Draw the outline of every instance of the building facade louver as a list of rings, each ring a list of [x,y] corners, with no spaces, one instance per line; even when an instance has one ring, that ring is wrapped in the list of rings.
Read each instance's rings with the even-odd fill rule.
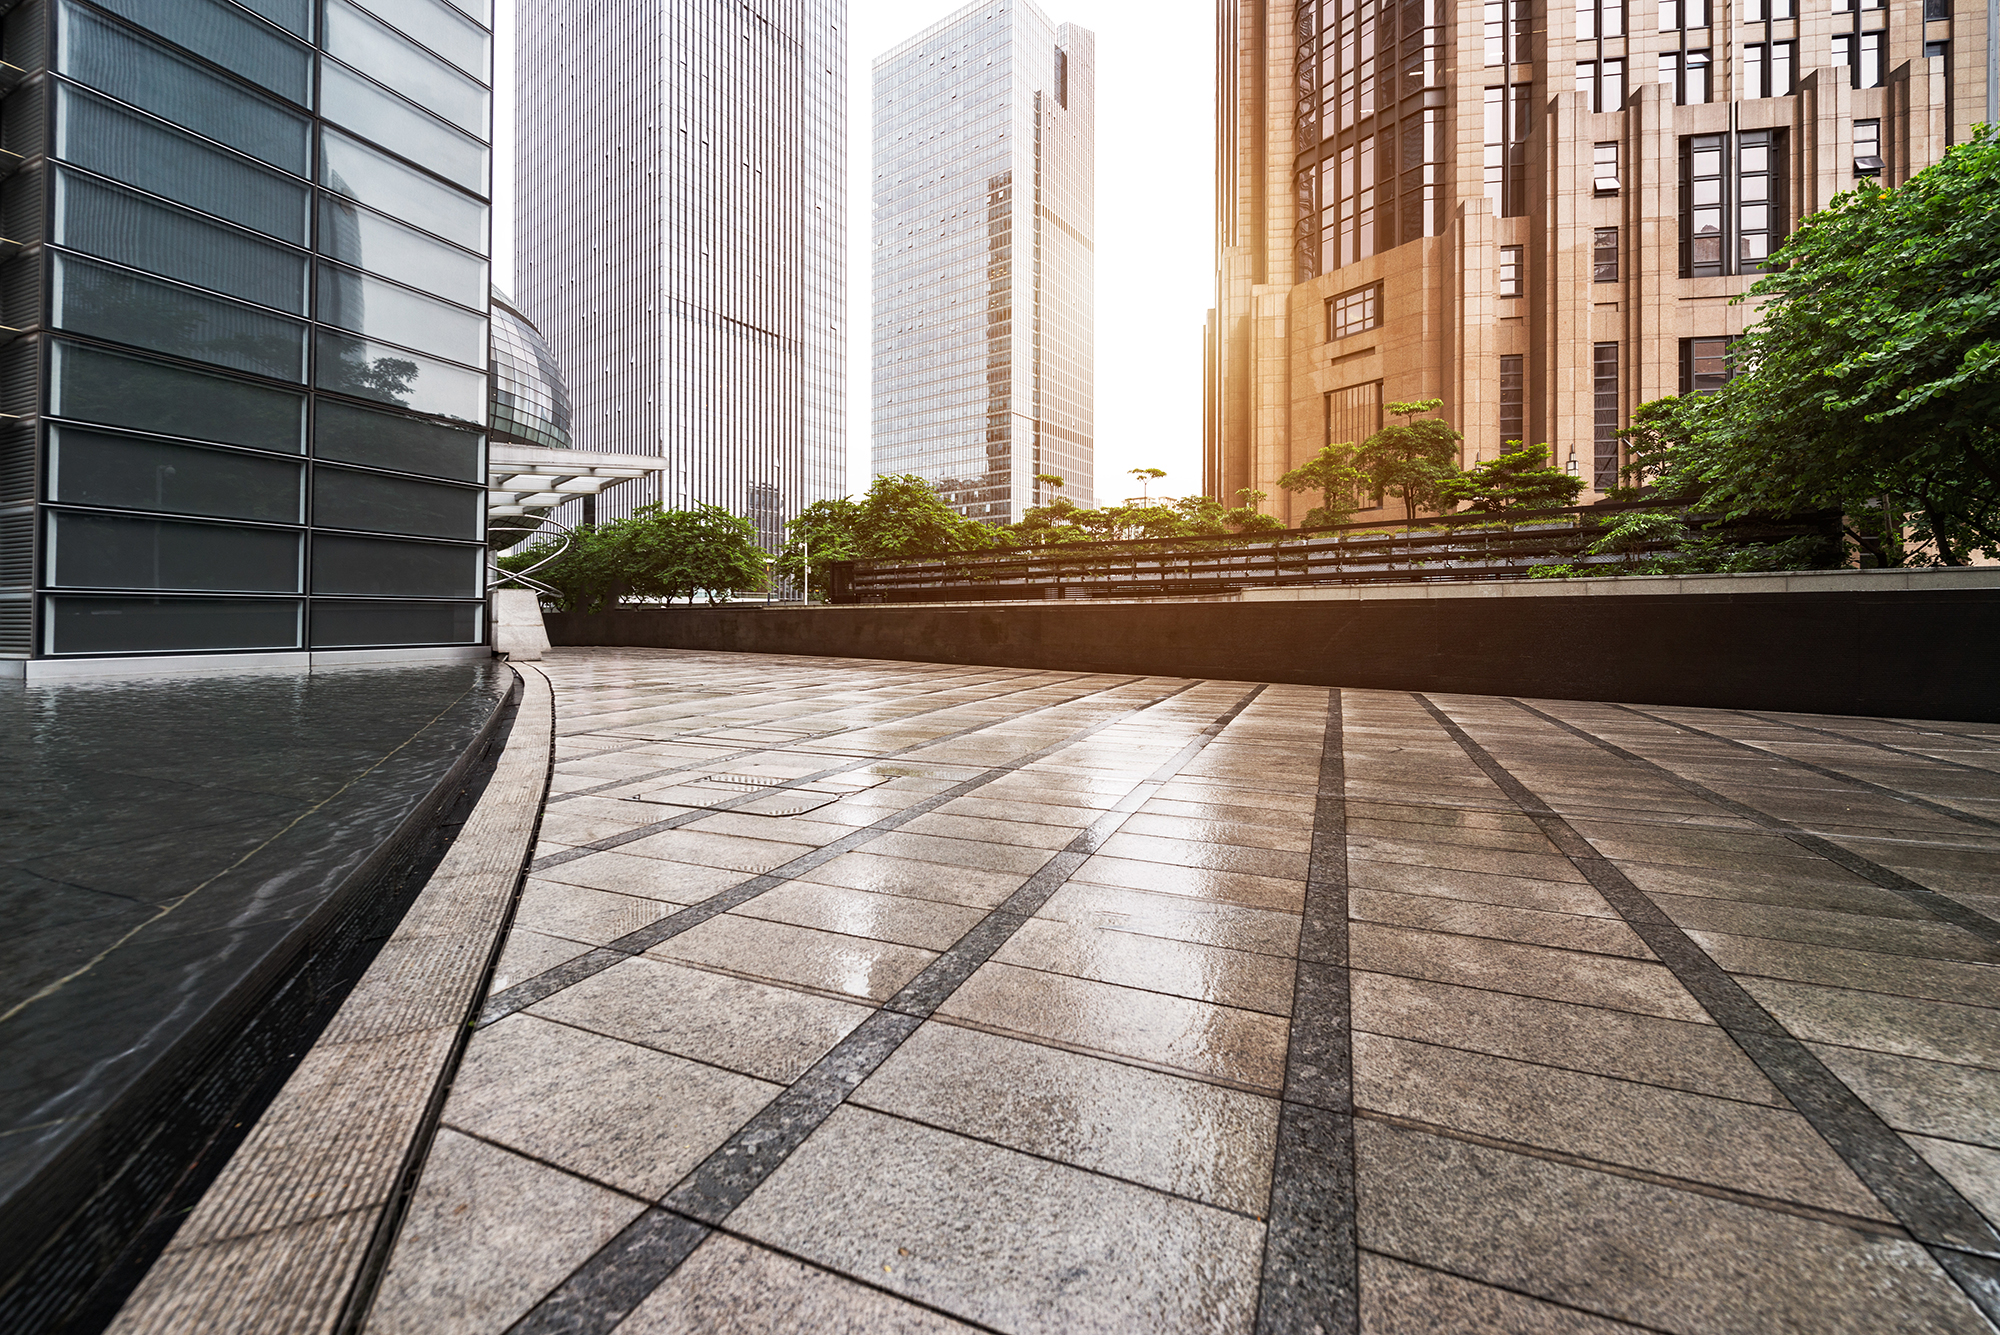
[[[488,408],[487,335],[491,0],[256,0],[22,0],[0,17],[0,232],[0,335],[0,654],[13,663],[53,658],[368,650],[480,644],[484,638],[484,428]]]
[[[1281,492],[1276,479],[1330,443],[1362,440],[1382,425],[1387,403],[1433,398],[1463,435],[1463,463],[1494,458],[1508,441],[1545,442],[1595,499],[1620,482],[1620,431],[1642,402],[1714,388],[1729,374],[1729,345],[1755,318],[1755,306],[1734,304],[1799,220],[1858,184],[1903,182],[1995,113],[2000,90],[1985,5],[1972,0],[1703,0],[1444,3],[1440,0],[1219,0],[1217,298],[1206,332],[1204,490],[1221,498],[1261,490],[1280,519],[1297,525],[1317,498]]]
[[[521,7],[518,45],[516,297],[570,375],[575,448],[660,456],[663,470],[602,499],[598,517],[615,518],[645,503],[719,505],[756,520],[768,545],[801,506],[846,492],[846,5],[840,0],[787,0],[758,7],[647,0],[626,4],[554,0]],[[575,523],[581,507],[569,506],[558,517]]]
[[[872,465],[875,474],[915,474],[938,486],[948,502],[968,517],[1003,524],[1056,495],[1037,475],[1062,476],[1062,495],[1085,507],[1094,504],[1093,342],[1095,35],[1073,24],[1056,25],[1028,0],[985,0],[962,9],[876,59],[873,64]]]

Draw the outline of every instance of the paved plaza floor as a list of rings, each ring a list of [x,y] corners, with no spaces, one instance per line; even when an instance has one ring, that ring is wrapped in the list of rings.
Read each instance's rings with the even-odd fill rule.
[[[373,1309],[372,1332],[994,1331],[1547,1332],[1992,1332],[2000,1283],[2000,726],[1817,717],[850,660],[606,648],[554,652],[557,758],[529,881]]]

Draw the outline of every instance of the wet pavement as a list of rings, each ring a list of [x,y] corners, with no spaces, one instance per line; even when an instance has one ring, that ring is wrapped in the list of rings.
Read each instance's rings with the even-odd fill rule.
[[[749,1331],[1991,1332],[2000,1291],[2000,728],[667,650],[556,650],[557,761],[530,880],[367,1328],[374,1332]]]

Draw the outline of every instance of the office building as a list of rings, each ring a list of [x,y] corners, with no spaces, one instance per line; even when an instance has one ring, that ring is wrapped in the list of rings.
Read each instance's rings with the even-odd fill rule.
[[[1267,508],[1296,525],[1317,498],[1283,493],[1275,480],[1331,442],[1360,441],[1382,424],[1384,403],[1440,397],[1444,416],[1464,433],[1463,462],[1494,458],[1506,441],[1549,442],[1557,462],[1583,479],[1587,503],[1619,482],[1619,432],[1641,402],[1715,388],[1727,373],[1727,345],[1756,317],[1753,305],[1733,305],[1798,220],[1857,184],[1902,182],[1996,110],[1987,7],[1967,0],[1664,0],[1645,4],[1598,0],[1535,7],[1522,0],[1451,6],[1439,0],[1221,0],[1218,102],[1218,294],[1207,332],[1204,489],[1225,498],[1244,488],[1270,492]]]
[[[0,107],[0,252],[0,325],[0,653],[17,674],[53,660],[107,656],[258,654],[304,663],[306,654],[481,645],[484,635],[483,493],[487,371],[490,0],[257,0],[24,0],[0,18],[8,90]]]
[[[1095,34],[1071,24],[1057,25],[1027,0],[989,0],[968,6],[877,58],[873,63],[872,466],[876,474],[914,474],[936,484],[961,514],[1003,524],[1056,494],[1036,476],[1051,473],[1066,480],[1062,495],[1082,506],[1093,505],[1093,338]]]
[[[551,0],[520,7],[517,69],[517,231],[515,296],[569,375],[575,448],[658,457],[662,469],[602,500],[599,518],[616,518],[649,501],[675,506],[710,503],[762,519],[768,542],[802,505],[846,493],[846,6],[843,0],[803,0],[767,7],[642,0],[620,5]]]

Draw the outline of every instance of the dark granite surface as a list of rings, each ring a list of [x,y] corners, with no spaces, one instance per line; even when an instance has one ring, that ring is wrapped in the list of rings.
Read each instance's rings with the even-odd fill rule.
[[[217,1039],[212,1029],[269,984],[331,911],[331,902],[468,750],[513,678],[493,663],[108,680],[0,688],[0,767],[8,792],[0,817],[0,1045],[0,1219],[43,1194],[35,1180],[103,1127],[94,1124],[151,1096],[163,1068],[184,1065]]]

